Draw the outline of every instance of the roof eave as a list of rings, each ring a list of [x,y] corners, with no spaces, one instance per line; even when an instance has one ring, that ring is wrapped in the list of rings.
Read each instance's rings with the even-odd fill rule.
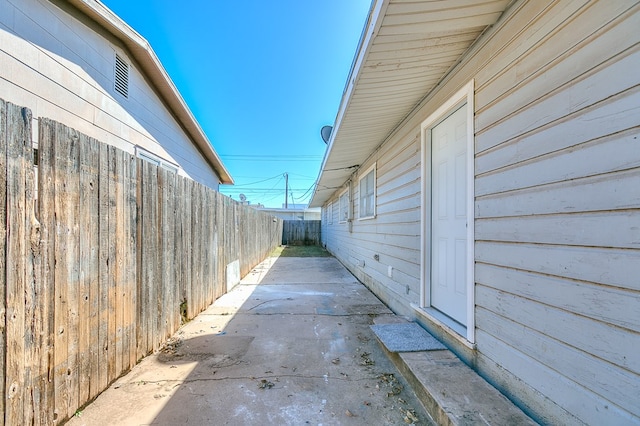
[[[180,123],[195,143],[204,157],[218,175],[221,184],[235,184],[233,179],[194,116],[148,42],[114,13],[98,0],[67,0],[71,4],[122,42],[130,51],[144,72]]]
[[[373,0],[361,38],[349,73],[341,101],[330,138],[326,145],[328,145],[322,162],[312,197],[309,203],[309,207],[321,207],[328,197],[319,197],[318,184],[322,178],[329,158],[333,150],[335,140],[340,128],[340,124],[348,107],[353,90],[359,78],[361,69],[371,42],[374,35],[379,28],[382,22],[379,16],[384,16],[384,11],[391,0]]]
[[[309,206],[317,207],[324,205],[338,189],[343,187],[360,165],[365,164],[380,146],[397,132],[429,100],[431,95],[448,79],[482,37],[514,3],[514,0],[495,0],[483,3],[469,1],[463,4],[444,1],[437,6],[451,10],[443,14],[428,2],[414,2],[410,4],[393,0],[378,0],[376,4],[381,7],[368,24],[367,37],[362,38],[340,105],[339,111]],[[420,60],[425,63],[422,69],[430,71],[418,73]],[[408,15],[418,9],[414,20]],[[387,46],[398,46],[398,51]],[[403,45],[407,39],[410,45]]]

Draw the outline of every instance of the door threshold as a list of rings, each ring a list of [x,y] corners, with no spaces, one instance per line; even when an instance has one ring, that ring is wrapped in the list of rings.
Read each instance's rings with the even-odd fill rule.
[[[468,341],[466,337],[467,333],[467,328],[461,324],[447,316],[441,312],[431,307],[420,307],[415,304],[411,304],[411,306],[418,317],[423,319],[433,324],[444,331],[459,343],[472,350],[476,350],[476,345]]]

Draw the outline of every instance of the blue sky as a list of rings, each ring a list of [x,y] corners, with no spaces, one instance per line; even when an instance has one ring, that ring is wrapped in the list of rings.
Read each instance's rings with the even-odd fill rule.
[[[112,10],[148,40],[235,180],[236,186],[221,186],[219,191],[237,200],[242,192],[252,204],[262,203],[269,207],[281,207],[284,202],[285,184],[283,174],[288,172],[290,190],[288,202],[306,204],[311,196],[313,182],[317,176],[326,147],[320,136],[320,127],[334,123],[346,81],[370,5],[371,0],[182,0],[101,0]]]

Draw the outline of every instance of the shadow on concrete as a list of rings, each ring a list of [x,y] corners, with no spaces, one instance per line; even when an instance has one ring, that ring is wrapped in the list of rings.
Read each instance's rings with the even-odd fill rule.
[[[334,258],[280,258],[268,259],[256,268],[237,286],[177,332],[161,352],[144,360],[85,410],[81,419],[70,424],[91,424],[109,417],[109,424],[198,425],[331,425],[368,424],[383,425],[414,424],[431,424],[426,413],[404,380],[382,350],[369,327],[375,318],[395,317],[372,293],[361,284]]]

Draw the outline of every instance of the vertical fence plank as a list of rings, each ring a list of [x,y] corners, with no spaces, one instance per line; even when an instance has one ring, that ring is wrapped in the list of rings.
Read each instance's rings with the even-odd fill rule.
[[[141,358],[145,355],[146,339],[145,327],[146,323],[145,311],[145,298],[143,293],[142,268],[143,248],[142,244],[143,238],[143,219],[136,223],[136,298],[137,302],[136,309],[136,360]],[[141,218],[145,216],[142,199],[143,193],[143,165],[141,159],[136,159],[136,168],[137,172],[136,179],[136,195],[137,211]]]
[[[78,371],[79,381],[79,401],[86,401],[98,394],[93,378],[92,365],[97,364],[97,359],[94,355],[96,350],[97,338],[93,338],[92,328],[96,326],[97,313],[97,299],[96,295],[98,271],[98,253],[97,249],[98,237],[97,207],[98,199],[98,161],[97,142],[81,134],[80,141],[79,157],[80,169],[80,187],[79,220],[80,228],[79,237],[80,267],[79,297],[79,336],[78,341],[79,363]]]
[[[175,267],[176,297],[177,311],[174,317],[173,329],[177,330],[181,324],[182,318],[182,310],[183,302],[186,298],[185,294],[184,271],[185,254],[183,249],[184,245],[185,200],[184,197],[184,178],[176,175],[176,182],[174,192],[176,200],[175,205],[175,215],[176,219],[175,230],[174,252],[175,260]]]
[[[56,240],[55,284],[56,292],[56,330],[59,338],[55,343],[58,389],[60,397],[56,393],[56,402],[59,417],[66,418],[71,417],[78,406],[78,332],[79,242],[78,216],[79,194],[79,173],[78,169],[79,149],[79,136],[76,131],[58,124],[56,127],[55,190]]]
[[[6,208],[7,194],[7,131],[7,106],[6,102],[0,99],[0,413],[3,424],[6,424],[5,410],[6,368],[6,320],[7,274],[5,259],[7,259],[6,249],[7,227],[7,212]]]
[[[114,272],[114,293],[113,312],[115,331],[115,338],[113,350],[115,359],[114,364],[114,376],[110,380],[114,380],[121,375],[124,370],[124,352],[125,348],[124,335],[125,290],[125,269],[124,264],[127,242],[127,238],[125,232],[125,207],[124,172],[125,152],[114,149],[114,189],[115,211],[115,256],[113,260]]]
[[[192,272],[191,299],[189,303],[189,317],[192,318],[199,312],[200,304],[200,298],[202,278],[201,270],[202,266],[201,255],[201,238],[192,238]],[[191,213],[192,221],[192,229],[191,233],[193,237],[201,235],[201,201],[199,187],[196,183],[191,184],[192,194],[192,209]]]
[[[144,216],[142,223],[142,232],[139,246],[142,250],[141,265],[142,278],[141,282],[143,299],[141,303],[145,322],[143,331],[146,335],[146,347],[144,347],[144,355],[158,347],[158,293],[157,289],[159,253],[158,236],[158,208],[157,167],[147,162],[142,162],[142,208]]]
[[[64,257],[68,248],[66,238],[67,233],[65,216],[66,208],[62,203],[66,202],[65,193],[66,163],[57,151],[65,149],[65,144],[61,143],[58,126],[54,124],[52,144],[54,144],[53,173],[54,197],[52,205],[56,219],[54,223],[54,237],[56,242],[54,253],[55,258],[54,263],[54,328],[55,332],[54,347],[54,386],[55,396],[54,419],[58,421],[66,418],[68,406],[69,392],[66,379],[67,373],[68,354],[69,314],[68,310],[69,302],[67,293],[68,273],[66,260]]]
[[[206,308],[211,302],[213,297],[213,279],[212,268],[213,264],[212,257],[213,230],[212,221],[213,216],[211,210],[209,191],[203,187],[203,198],[202,205],[203,215],[202,213],[203,235],[203,294],[201,310]]]
[[[79,397],[80,403],[94,398],[101,390],[99,383],[99,363],[100,343],[98,333],[99,327],[100,305],[99,274],[100,270],[99,261],[99,173],[100,169],[99,156],[99,141],[81,135],[80,156],[80,261],[81,265],[80,278],[80,301],[81,305],[80,314],[79,347],[80,358],[79,375]]]
[[[209,303],[211,303],[220,297],[220,279],[218,263],[218,247],[217,204],[217,193],[213,191],[207,191],[209,198],[209,203],[208,210],[210,218],[211,237],[210,250],[210,268],[212,291]]]
[[[176,268],[176,255],[175,251],[176,243],[176,223],[180,220],[176,215],[175,207],[177,203],[175,196],[176,173],[165,170],[164,176],[166,180],[165,186],[166,190],[164,198],[164,219],[163,230],[165,237],[163,251],[165,257],[163,261],[165,277],[166,297],[164,307],[166,314],[164,329],[164,339],[169,338],[174,331],[175,318],[179,313],[179,305],[177,293]]]
[[[184,287],[183,304],[181,310],[181,315],[187,319],[193,318],[193,307],[194,299],[193,295],[194,271],[193,267],[194,263],[192,238],[193,222],[192,209],[193,211],[192,196],[192,189],[194,182],[183,178],[183,200],[182,204],[184,208],[183,213],[183,224],[182,228],[183,234],[183,267],[182,278]]]
[[[157,270],[158,274],[154,284],[156,295],[157,316],[155,325],[154,348],[161,343],[163,339],[164,323],[166,319],[166,312],[164,308],[166,297],[165,293],[166,287],[165,277],[163,272],[165,259],[163,250],[166,238],[164,226],[164,206],[166,188],[163,186],[167,183],[164,177],[165,170],[161,168],[156,168],[157,208],[157,216],[158,262],[163,266]]]
[[[192,180],[178,176],[90,138],[51,120],[40,119],[38,199],[35,205],[30,129],[31,119],[25,110],[16,107],[11,114],[23,127],[9,126],[5,104],[0,101],[0,204],[5,205],[0,211],[0,404],[4,424],[54,424],[62,422],[150,351],[155,350],[180,326],[183,315],[190,319],[226,292],[226,265],[239,258],[243,273],[263,258],[262,253],[280,242],[271,235],[278,225],[265,215],[244,207]],[[4,143],[8,136],[14,145]],[[184,300],[189,309],[183,313]],[[8,269],[6,261],[16,266]]]
[[[124,336],[126,340],[123,364],[123,368],[128,369],[134,366],[137,361],[136,341],[137,337],[136,321],[137,307],[136,255],[137,235],[136,223],[137,221],[137,210],[136,175],[137,165],[135,157],[125,153],[124,158],[125,165],[123,169],[124,173],[124,199],[125,207],[124,230],[126,239],[125,244],[124,268],[125,272],[125,308],[124,319],[125,323],[124,332]]]
[[[107,301],[105,317],[107,318],[107,336],[105,349],[107,361],[107,383],[111,383],[117,377],[116,372],[116,326],[117,306],[116,302],[117,296],[117,242],[116,197],[116,187],[117,186],[115,148],[109,145],[107,149],[108,165],[108,175],[107,173],[108,187],[107,218],[109,231],[108,238],[106,264],[108,284],[106,290],[107,294],[106,297]]]
[[[174,179],[173,181],[174,173],[159,167],[158,172],[159,221],[160,251],[160,263],[162,266],[158,283],[159,292],[158,297],[159,319],[159,331],[160,340],[163,341],[171,334],[171,327],[174,305],[173,301],[175,292],[173,290],[174,261],[175,262],[173,250],[174,242],[174,229],[175,219],[173,209]]]
[[[27,180],[24,157],[27,141],[30,149],[30,119],[24,110],[11,104],[7,104],[7,128],[6,221],[7,231],[6,252],[12,266],[6,269],[6,381],[5,424],[21,424],[32,419],[25,417],[25,400],[28,396],[24,389],[29,385],[30,374],[25,369],[25,354],[29,349],[25,329],[29,321],[24,312],[31,301],[24,298],[28,291],[27,272],[28,254],[26,244],[30,229],[27,219],[27,209],[25,195]]]
[[[44,390],[41,397],[41,424],[47,424],[54,423],[57,418],[55,400],[55,359],[54,344],[56,339],[55,326],[55,214],[55,125],[52,121],[45,119],[39,119],[39,125],[38,194],[38,201],[41,230],[41,268],[40,277],[42,293],[43,335],[43,341],[45,345],[41,353],[41,369],[43,373],[43,384]]]
[[[29,110],[21,108],[22,116],[25,126],[20,155],[21,174],[24,178],[23,186],[24,192],[20,195],[24,200],[24,210],[23,225],[25,230],[24,255],[24,266],[25,292],[23,296],[25,322],[23,326],[23,336],[25,343],[24,366],[24,379],[25,385],[23,407],[23,423],[32,425],[39,417],[40,391],[39,381],[40,341],[40,319],[38,286],[35,281],[37,265],[39,265],[40,227],[36,219],[34,210],[35,196],[34,192],[35,186],[33,164],[34,155],[32,150],[31,129],[32,116]]]
[[[109,151],[108,146],[101,144],[99,147],[99,168],[98,195],[99,199],[98,204],[99,237],[98,242],[99,247],[98,251],[99,255],[98,282],[99,287],[98,294],[98,321],[96,333],[98,337],[98,361],[97,370],[98,388],[102,389],[106,388],[108,381],[108,344],[109,298],[109,248],[110,240],[109,236],[111,231],[109,228]]]

